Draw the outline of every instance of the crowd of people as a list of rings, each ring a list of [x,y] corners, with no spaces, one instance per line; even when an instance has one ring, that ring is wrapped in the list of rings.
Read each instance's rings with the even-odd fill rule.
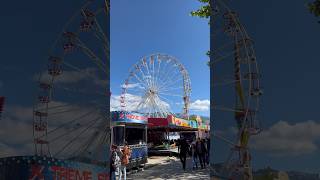
[[[186,159],[188,155],[192,157],[192,165],[193,169],[198,169],[199,166],[202,169],[206,168],[207,165],[209,165],[210,149],[210,139],[203,139],[197,138],[196,140],[192,141],[188,141],[188,140],[184,138],[178,140],[178,148],[180,160],[182,164],[182,167],[185,172],[186,168]]]
[[[209,164],[210,150],[210,139],[202,139],[198,138],[192,141],[182,138],[174,142],[178,147],[179,157],[182,164],[183,171],[186,171],[187,156],[192,156],[192,166],[194,170],[199,168],[204,169]],[[113,144],[111,148],[112,149],[111,153],[110,172],[110,179],[113,180],[126,180],[126,167],[129,163],[129,159],[131,156],[131,151],[126,142],[122,149],[118,146]]]

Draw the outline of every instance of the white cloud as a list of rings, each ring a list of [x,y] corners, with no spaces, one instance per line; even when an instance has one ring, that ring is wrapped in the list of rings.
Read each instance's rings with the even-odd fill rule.
[[[0,133],[0,157],[18,155],[33,154],[32,137],[32,108],[25,107],[19,106],[7,106],[5,114],[3,114],[3,119],[1,120]]]
[[[206,100],[207,99],[203,100],[197,100],[191,103],[190,106],[190,110],[197,111],[209,111],[210,107],[210,100]]]
[[[253,137],[251,146],[255,149],[261,151],[269,153],[270,155],[283,156],[295,156],[305,154],[309,154],[314,152],[319,149],[315,141],[320,138],[320,124],[313,121],[307,121],[294,124],[290,124],[284,121],[280,121],[271,127],[260,134]]]
[[[17,106],[8,106],[5,113],[1,121],[0,132],[0,157],[8,156],[23,155],[28,155],[33,154],[34,150],[33,139],[32,131],[33,131],[32,123],[33,121],[33,108],[29,107]],[[54,114],[53,111],[49,111],[49,119],[48,117],[49,125],[49,131],[58,127],[77,118],[82,117],[81,120],[67,126],[64,126],[55,132],[49,135],[49,139],[53,139],[73,129],[79,125],[85,125],[93,120],[103,116],[93,112],[89,114],[95,107],[87,107],[76,105],[71,105],[65,108],[66,103],[60,102],[51,102],[50,105],[51,107],[61,106],[61,108],[56,108],[53,110],[56,112],[60,112],[72,110],[72,111],[59,114]],[[89,129],[83,136],[80,136],[71,148],[71,150],[77,148],[94,133],[100,127],[104,127],[98,123],[103,123],[103,118],[100,118],[96,125],[96,128]],[[70,141],[81,129],[62,138],[60,138],[51,145],[51,152],[57,152],[57,148],[60,148],[64,144]],[[84,114],[88,114],[84,117]],[[57,146],[58,143],[61,146]]]
[[[140,102],[142,97],[130,94],[126,94],[125,97],[126,110],[130,111],[134,111]],[[111,111],[115,111],[122,110],[121,104],[120,103],[120,99],[121,99],[120,95],[112,95],[110,99],[110,109]]]
[[[142,87],[140,83],[134,83],[132,84],[126,84],[128,85],[123,84],[122,83],[121,88],[131,89],[134,88],[138,88],[143,89],[143,85]]]
[[[130,111],[138,111],[136,110],[144,111],[147,109],[146,106],[151,106],[147,104],[145,104],[138,109],[137,108],[140,103],[141,102],[143,101],[142,97],[134,95],[128,93],[126,94],[125,95],[125,108],[122,108],[120,102],[120,96],[118,95],[112,95],[110,101],[110,107],[111,111],[123,110]],[[159,100],[158,103],[162,103],[161,104],[164,109],[165,107],[167,111],[170,111],[170,105],[167,103],[161,100]]]
[[[97,74],[98,74],[98,70],[95,68],[85,68],[87,69],[83,69],[80,71],[70,71],[72,70],[67,71],[63,71],[62,74],[56,77],[54,82],[56,83],[60,83],[67,84],[77,83],[83,80],[88,80],[88,79],[92,80],[93,83],[97,85],[104,86],[106,85],[106,80],[99,78]],[[43,71],[41,78],[41,82],[50,82],[52,77],[45,71],[44,73]],[[36,75],[32,78],[37,81],[39,80],[39,75]]]

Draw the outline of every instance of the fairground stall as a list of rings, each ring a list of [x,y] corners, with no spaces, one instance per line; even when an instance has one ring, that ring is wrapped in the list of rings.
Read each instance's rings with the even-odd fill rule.
[[[192,141],[196,139],[197,138],[204,139],[209,137],[209,132],[210,128],[209,123],[209,119],[201,118],[202,117],[197,115],[193,115],[189,117],[189,120],[194,124],[192,125],[198,129],[196,131],[192,130],[184,131],[180,132],[180,137],[183,138],[188,139],[186,140]]]
[[[147,161],[147,124],[148,122],[147,117],[145,117],[140,114],[131,112],[121,111],[111,111],[112,119],[112,135],[111,140],[113,144],[120,146],[121,149],[126,142],[132,150],[130,161],[127,167],[129,169],[136,167],[143,166]]]
[[[178,133],[180,137],[184,137],[190,142],[196,138],[201,134],[201,138],[205,138],[210,126],[203,125],[201,121],[199,120],[200,116],[196,116],[199,118],[189,118],[189,120],[181,118],[176,117],[172,115],[168,115],[167,118],[148,118],[148,145],[150,154],[158,154],[177,153],[178,151],[177,145],[177,141],[169,137],[173,132]]]

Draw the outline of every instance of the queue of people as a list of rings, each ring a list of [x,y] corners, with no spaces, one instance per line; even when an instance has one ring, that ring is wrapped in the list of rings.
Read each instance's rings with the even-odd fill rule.
[[[185,139],[180,139],[179,142],[179,155],[182,165],[183,170],[185,171],[186,169],[186,158],[188,154],[192,157],[192,165],[193,169],[198,169],[198,164],[200,165],[201,169],[206,168],[207,165],[209,165],[210,149],[210,139],[203,139],[197,138],[197,139],[191,142],[189,142]]]
[[[131,156],[131,151],[126,142],[124,146],[121,150],[119,146],[113,145],[112,144],[111,150],[111,154],[110,175],[111,175],[110,179],[113,180],[117,180],[115,179],[122,180],[126,180],[126,167],[129,163],[129,159]]]

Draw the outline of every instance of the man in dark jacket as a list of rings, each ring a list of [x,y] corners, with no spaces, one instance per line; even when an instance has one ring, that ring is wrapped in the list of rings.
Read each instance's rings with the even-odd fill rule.
[[[181,139],[180,142],[180,146],[179,144],[180,150],[179,156],[183,167],[183,169],[185,172],[186,164],[186,157],[189,150],[189,145],[186,140],[187,139]]]

